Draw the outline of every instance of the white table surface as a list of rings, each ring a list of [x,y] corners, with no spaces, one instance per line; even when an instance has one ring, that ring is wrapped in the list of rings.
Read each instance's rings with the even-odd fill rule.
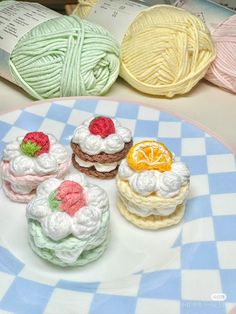
[[[142,94],[135,90],[120,78],[113,86],[105,97],[138,102],[179,115],[185,119],[193,121],[203,126],[208,130],[210,134],[214,134],[229,148],[236,154],[236,95],[227,92],[204,81],[201,81],[189,94],[170,99],[160,98]],[[1,78],[0,79],[0,114],[26,107],[33,104],[34,100],[21,89],[15,85]]]

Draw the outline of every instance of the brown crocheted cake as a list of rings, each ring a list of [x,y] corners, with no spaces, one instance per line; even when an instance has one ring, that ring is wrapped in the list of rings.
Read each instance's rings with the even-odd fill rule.
[[[71,146],[73,151],[72,158],[72,162],[75,168],[81,172],[85,173],[87,175],[101,179],[110,179],[115,177],[120,163],[126,156],[133,143],[131,132],[128,128],[122,127],[117,120],[102,116],[101,116],[88,120],[84,121],[75,131],[71,142]]]

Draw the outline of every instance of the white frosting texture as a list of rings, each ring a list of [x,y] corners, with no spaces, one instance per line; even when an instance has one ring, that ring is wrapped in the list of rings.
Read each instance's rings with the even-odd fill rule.
[[[48,153],[44,153],[38,156],[32,157],[26,155],[20,150],[20,145],[24,137],[21,136],[16,138],[16,140],[6,145],[3,155],[3,161],[9,162],[9,168],[11,173],[16,176],[31,175],[44,175],[57,172],[59,165],[69,160],[69,154],[63,146],[57,142],[56,138],[52,135],[48,135],[50,144],[50,148]]]
[[[22,185],[15,183],[9,183],[11,184],[11,188],[15,193],[24,194],[28,194],[33,190],[32,186],[28,185]]]
[[[82,174],[68,175],[62,180],[52,178],[45,181],[38,186],[35,197],[32,200],[27,206],[26,211],[26,215],[28,219],[37,220],[41,224],[44,234],[53,240],[57,241],[63,239],[69,235],[72,235],[84,242],[86,248],[86,240],[97,233],[103,223],[104,225],[103,217],[104,215],[109,218],[109,201],[106,192],[100,187],[89,184]],[[49,195],[57,189],[64,180],[72,181],[79,183],[83,188],[86,200],[86,205],[82,207],[71,217],[67,212],[58,210],[54,211],[51,208],[49,202]],[[103,228],[105,233],[106,229],[107,228]],[[108,223],[107,219],[104,223]]]
[[[92,120],[91,118],[90,120],[86,120],[83,124],[76,128],[73,135],[72,140],[73,143],[79,144],[82,151],[90,155],[95,155],[104,152],[108,154],[112,154],[123,150],[125,143],[131,142],[132,136],[131,132],[128,128],[122,127],[118,121],[112,118],[115,128],[115,133],[103,138],[99,135],[94,135],[90,133],[89,129],[89,125]]]
[[[93,166],[94,166],[97,171],[102,172],[109,172],[117,168],[118,162],[108,163],[100,164],[102,163],[95,162],[91,162],[85,161],[81,159],[77,156],[75,156],[75,161],[82,167],[89,168]]]
[[[126,200],[125,199],[126,206],[129,212],[130,212],[139,216],[143,217],[147,217],[151,215],[166,216],[168,216],[172,214],[176,209],[176,204],[173,205],[168,207],[169,208],[151,208],[139,206],[134,205],[133,203]]]
[[[157,171],[159,170],[144,170],[140,172],[136,172],[131,169],[128,164],[125,158],[121,163],[119,167],[118,173],[121,179],[128,180],[129,184],[133,191],[143,196],[147,196],[153,193],[162,197],[170,198],[178,194],[182,186],[186,185],[190,179],[190,173],[187,167],[184,163],[180,162],[173,162],[170,171],[162,172]]]

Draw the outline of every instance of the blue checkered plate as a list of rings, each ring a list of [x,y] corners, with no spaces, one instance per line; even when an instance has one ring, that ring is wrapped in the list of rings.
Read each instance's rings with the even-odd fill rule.
[[[2,152],[6,143],[29,131],[39,130],[54,134],[70,151],[69,142],[74,130],[82,121],[95,115],[105,115],[117,118],[122,124],[132,130],[135,142],[144,139],[157,139],[165,144],[176,156],[187,164],[191,172],[191,188],[185,216],[180,225],[158,231],[149,231],[141,230],[128,223],[119,213],[116,207],[115,180],[103,181],[96,179],[88,179],[106,189],[110,198],[111,210],[111,238],[109,247],[103,256],[95,262],[80,268],[64,269],[50,265],[42,260],[32,252],[27,243],[27,228],[25,216],[25,205],[14,203],[7,199],[1,189],[0,197],[0,313],[12,313],[35,314],[41,313],[56,314],[191,314],[207,313],[226,314],[236,305],[236,170],[234,154],[215,138],[200,128],[174,115],[138,104],[104,98],[66,98],[36,102],[30,107],[5,114],[0,116],[0,152]],[[71,167],[71,172],[77,171]]]

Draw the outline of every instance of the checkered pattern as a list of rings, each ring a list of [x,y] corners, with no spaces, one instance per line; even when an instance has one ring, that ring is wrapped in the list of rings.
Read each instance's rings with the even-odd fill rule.
[[[236,301],[236,178],[235,156],[216,140],[198,128],[167,113],[129,103],[97,99],[81,99],[76,99],[47,102],[0,116],[0,151],[2,151],[6,142],[14,139],[17,135],[37,129],[54,134],[64,145],[68,145],[74,129],[85,119],[101,114],[115,117],[132,130],[135,141],[145,138],[153,138],[165,143],[176,156],[188,164],[191,172],[191,190],[182,229],[172,248],[168,261],[161,269],[154,267],[115,281],[107,282],[84,283],[75,281],[53,280],[33,272],[2,245],[0,249],[0,313],[22,313],[27,314],[48,313],[66,314],[70,313],[89,314],[184,314],[207,313],[222,314],[232,309]]]

